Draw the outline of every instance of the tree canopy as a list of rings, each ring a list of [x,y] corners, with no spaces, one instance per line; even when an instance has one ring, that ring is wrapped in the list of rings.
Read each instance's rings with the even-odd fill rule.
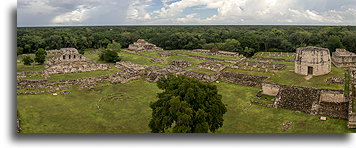
[[[25,66],[26,65],[30,65],[35,61],[29,56],[24,56],[22,60]]]
[[[157,81],[157,86],[165,92],[158,93],[158,101],[149,104],[153,111],[151,120],[149,126],[154,133],[162,133],[167,131],[167,129],[172,128],[172,131],[176,133],[200,133],[215,132],[219,128],[223,126],[223,116],[227,111],[225,106],[221,100],[222,96],[218,94],[218,91],[216,86],[206,82],[202,82],[196,79],[181,75],[182,76],[176,76],[170,75],[166,78],[162,78]]]

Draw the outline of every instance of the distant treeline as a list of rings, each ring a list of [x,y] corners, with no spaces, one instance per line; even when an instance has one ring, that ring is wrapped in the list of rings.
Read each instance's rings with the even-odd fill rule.
[[[138,39],[142,38],[167,50],[176,49],[181,49],[218,48],[222,50],[234,51],[250,56],[259,51],[272,51],[293,52],[296,48],[309,45],[329,48],[332,52],[337,48],[345,48],[350,51],[356,52],[356,26],[104,26],[102,27],[84,26],[82,27],[50,27],[28,28],[17,28],[17,38],[18,54],[27,53],[33,53],[40,48],[47,49],[57,49],[65,47],[73,47],[82,50],[89,48],[106,48],[108,44],[114,41],[120,43],[123,48],[127,48],[129,44],[133,43]]]

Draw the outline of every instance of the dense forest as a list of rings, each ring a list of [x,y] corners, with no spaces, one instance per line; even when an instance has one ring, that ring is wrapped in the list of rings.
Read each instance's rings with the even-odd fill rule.
[[[246,56],[250,56],[259,51],[279,51],[292,52],[298,47],[311,45],[329,48],[332,52],[337,48],[345,48],[350,51],[356,52],[356,26],[104,26],[100,27],[94,26],[82,26],[80,27],[41,27],[17,28],[17,54],[30,53],[35,53],[40,47],[46,50],[53,49],[57,49],[67,47],[74,47],[81,51],[90,48],[106,48],[108,44],[114,41],[120,43],[123,48],[129,47],[127,46],[140,38],[144,39],[167,50],[176,49],[194,49],[207,48],[205,49],[217,48],[221,50],[233,51],[241,53]]]

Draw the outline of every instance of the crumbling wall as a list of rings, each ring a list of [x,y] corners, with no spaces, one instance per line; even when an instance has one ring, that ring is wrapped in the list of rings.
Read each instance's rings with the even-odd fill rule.
[[[225,72],[221,72],[220,78],[221,80],[235,84],[247,86],[253,87],[257,87],[261,88],[263,81],[269,77],[261,76],[250,75],[246,74],[238,73],[223,71]]]
[[[342,103],[334,102],[320,102],[320,105],[318,110],[318,114],[325,115],[329,116],[333,118],[344,119],[348,119],[348,107],[349,103],[347,102],[340,102]]]
[[[202,68],[210,70],[217,72],[218,72],[226,68],[226,65],[221,63],[209,62],[204,62],[197,64],[198,69],[199,68]]]
[[[278,100],[277,107],[279,108],[283,108],[291,110],[299,111],[307,113],[312,113],[312,108],[313,104],[315,104],[319,102],[319,98],[320,94],[317,89],[301,87],[284,86],[282,87],[281,87],[280,91],[277,96],[279,98]]]

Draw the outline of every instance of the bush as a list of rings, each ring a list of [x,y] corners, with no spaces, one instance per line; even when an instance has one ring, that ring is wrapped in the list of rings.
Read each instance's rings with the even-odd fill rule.
[[[103,50],[100,54],[99,56],[100,60],[107,62],[111,62],[114,63],[120,61],[121,61],[121,59],[118,55],[117,52],[113,51],[114,50],[110,50],[106,49],[108,50]]]
[[[115,42],[108,44],[107,48],[114,51],[119,52],[121,48],[121,44],[116,42]]]
[[[25,65],[31,65],[34,61],[31,57],[27,56],[25,56],[25,58],[24,56],[22,60],[24,64]]]

